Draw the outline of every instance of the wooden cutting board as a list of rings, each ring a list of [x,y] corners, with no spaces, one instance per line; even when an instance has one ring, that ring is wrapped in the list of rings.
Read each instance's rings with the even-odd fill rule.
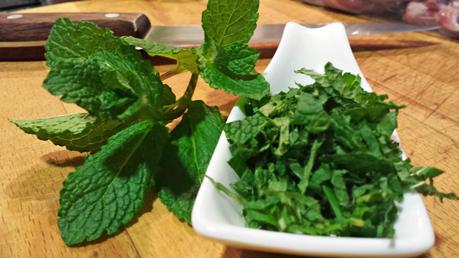
[[[78,107],[62,103],[40,86],[48,70],[43,62],[0,62],[0,257],[194,257],[254,258],[269,257],[288,257],[283,255],[247,251],[224,246],[197,236],[191,227],[179,221],[157,200],[152,201],[137,221],[115,237],[87,246],[72,248],[66,247],[60,237],[56,223],[59,193],[63,181],[68,173],[81,163],[83,156],[25,134],[8,122],[8,119],[27,119],[71,113],[79,111]],[[458,42],[445,39],[433,33],[407,33],[395,35],[366,37],[361,40],[376,42],[412,41],[426,46],[422,47],[372,51],[360,51],[355,53],[359,64],[370,83],[377,92],[387,94],[400,104],[409,105],[401,113],[399,119],[399,132],[403,146],[415,165],[435,166],[445,170],[445,174],[438,179],[436,185],[444,191],[459,191],[459,48]],[[69,3],[27,10],[27,12],[90,12],[94,11],[117,12],[145,12],[154,24],[199,24],[201,13],[206,6],[206,1],[156,1],[106,1],[100,0]],[[459,202],[446,201],[442,204],[431,198],[424,198],[437,236],[437,244],[425,257],[459,257]],[[304,5],[297,1],[261,0],[259,23],[355,21],[367,20]],[[195,98],[203,99],[209,104],[218,106],[227,114],[236,99],[232,96],[212,89],[200,81]],[[186,86],[187,74],[168,79],[168,83],[177,92],[182,92]],[[270,60],[261,60],[257,67],[261,72]],[[163,66],[158,69],[163,72],[169,68]]]

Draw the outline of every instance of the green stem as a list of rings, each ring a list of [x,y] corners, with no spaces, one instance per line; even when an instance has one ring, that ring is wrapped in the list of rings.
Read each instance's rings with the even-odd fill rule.
[[[165,106],[164,109],[165,113],[164,116],[165,120],[172,120],[181,116],[185,111],[188,106],[189,102],[190,102],[194,93],[197,83],[198,78],[198,74],[193,73],[190,79],[189,83],[185,92],[183,96],[174,103],[175,104]]]

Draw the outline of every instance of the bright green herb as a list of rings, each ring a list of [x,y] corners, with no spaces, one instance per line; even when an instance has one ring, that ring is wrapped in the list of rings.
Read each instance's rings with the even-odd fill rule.
[[[244,108],[248,116],[243,120],[226,124],[225,129],[233,158],[228,162],[241,178],[231,185],[236,194],[217,183],[218,188],[236,198],[242,205],[246,223],[249,227],[280,231],[316,235],[359,236],[364,237],[391,237],[394,233],[394,225],[398,211],[396,203],[401,201],[405,192],[416,191],[425,195],[433,195],[439,198],[459,199],[454,193],[440,193],[433,185],[432,179],[443,172],[435,168],[413,168],[409,160],[402,160],[399,145],[390,138],[397,126],[397,113],[401,107],[386,101],[387,97],[364,91],[360,86],[360,77],[341,71],[327,63],[324,75],[305,69],[296,71],[314,78],[314,84],[297,88],[257,101],[249,100]]]
[[[91,152],[85,163],[70,174],[61,191],[58,225],[63,239],[67,245],[75,245],[115,234],[134,219],[143,208],[147,194],[158,195],[165,205],[179,218],[189,223],[196,193],[223,127],[223,121],[217,109],[209,107],[202,101],[191,101],[199,75],[214,88],[221,89],[240,96],[261,99],[268,93],[268,83],[253,69],[259,54],[247,45],[254,31],[258,17],[258,0],[228,1],[209,0],[202,19],[206,42],[198,48],[178,48],[130,37],[120,38],[113,36],[112,32],[87,22],[74,23],[68,19],[58,19],[53,27],[46,45],[46,57],[50,71],[43,85],[53,95],[60,96],[62,101],[77,104],[88,112],[34,120],[18,120],[12,122],[27,133],[35,134],[39,139],[48,140],[72,150]],[[177,66],[162,77],[167,77],[184,72],[191,72],[190,82],[184,95],[177,99],[168,86],[162,82],[160,76],[148,60],[143,59],[134,46],[142,47],[151,56],[163,56],[177,60]],[[165,126],[174,119],[182,117],[178,126],[169,134]]]
[[[109,138],[108,142],[96,153],[88,157],[83,165],[77,168],[77,170],[69,175],[61,192],[59,215],[59,227],[62,232],[62,236],[65,242],[70,245],[97,239],[105,234],[112,235],[118,232],[120,228],[128,224],[131,220],[143,207],[146,193],[151,186],[152,175],[158,172],[162,151],[168,140],[168,132],[163,125],[146,120],[132,125]]]

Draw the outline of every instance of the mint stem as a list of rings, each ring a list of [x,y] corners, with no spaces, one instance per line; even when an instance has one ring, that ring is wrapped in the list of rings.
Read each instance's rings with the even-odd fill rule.
[[[166,111],[164,116],[166,121],[167,120],[172,120],[179,117],[184,113],[188,106],[191,100],[195,90],[197,83],[198,78],[198,74],[192,74],[189,83],[185,92],[183,96],[174,103],[174,104],[163,107]]]

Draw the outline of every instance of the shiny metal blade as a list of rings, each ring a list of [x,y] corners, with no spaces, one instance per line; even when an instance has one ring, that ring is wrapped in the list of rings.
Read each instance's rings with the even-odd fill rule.
[[[351,36],[355,36],[359,35],[359,36],[379,34],[385,34],[406,32],[410,32],[429,31],[439,29],[439,26],[435,25],[419,25],[400,23],[346,23],[345,26],[347,35]]]
[[[160,43],[181,46],[193,46],[201,44],[204,38],[204,34],[200,25],[186,25],[184,26],[154,26],[150,31],[145,38],[149,40],[156,41]],[[427,31],[438,29],[438,26],[415,25],[400,23],[343,23],[346,29],[346,33],[350,36],[365,35],[382,34],[406,32]],[[258,25],[250,42],[274,42],[279,41],[282,35],[285,24],[261,24],[263,25]],[[327,24],[323,23],[321,24],[301,24],[304,26],[312,28],[318,28]]]
[[[145,37],[145,39],[155,41],[159,43],[181,46],[193,45],[198,45],[202,43],[204,39],[204,34],[201,25],[186,25],[182,26],[153,26],[150,31]]]

